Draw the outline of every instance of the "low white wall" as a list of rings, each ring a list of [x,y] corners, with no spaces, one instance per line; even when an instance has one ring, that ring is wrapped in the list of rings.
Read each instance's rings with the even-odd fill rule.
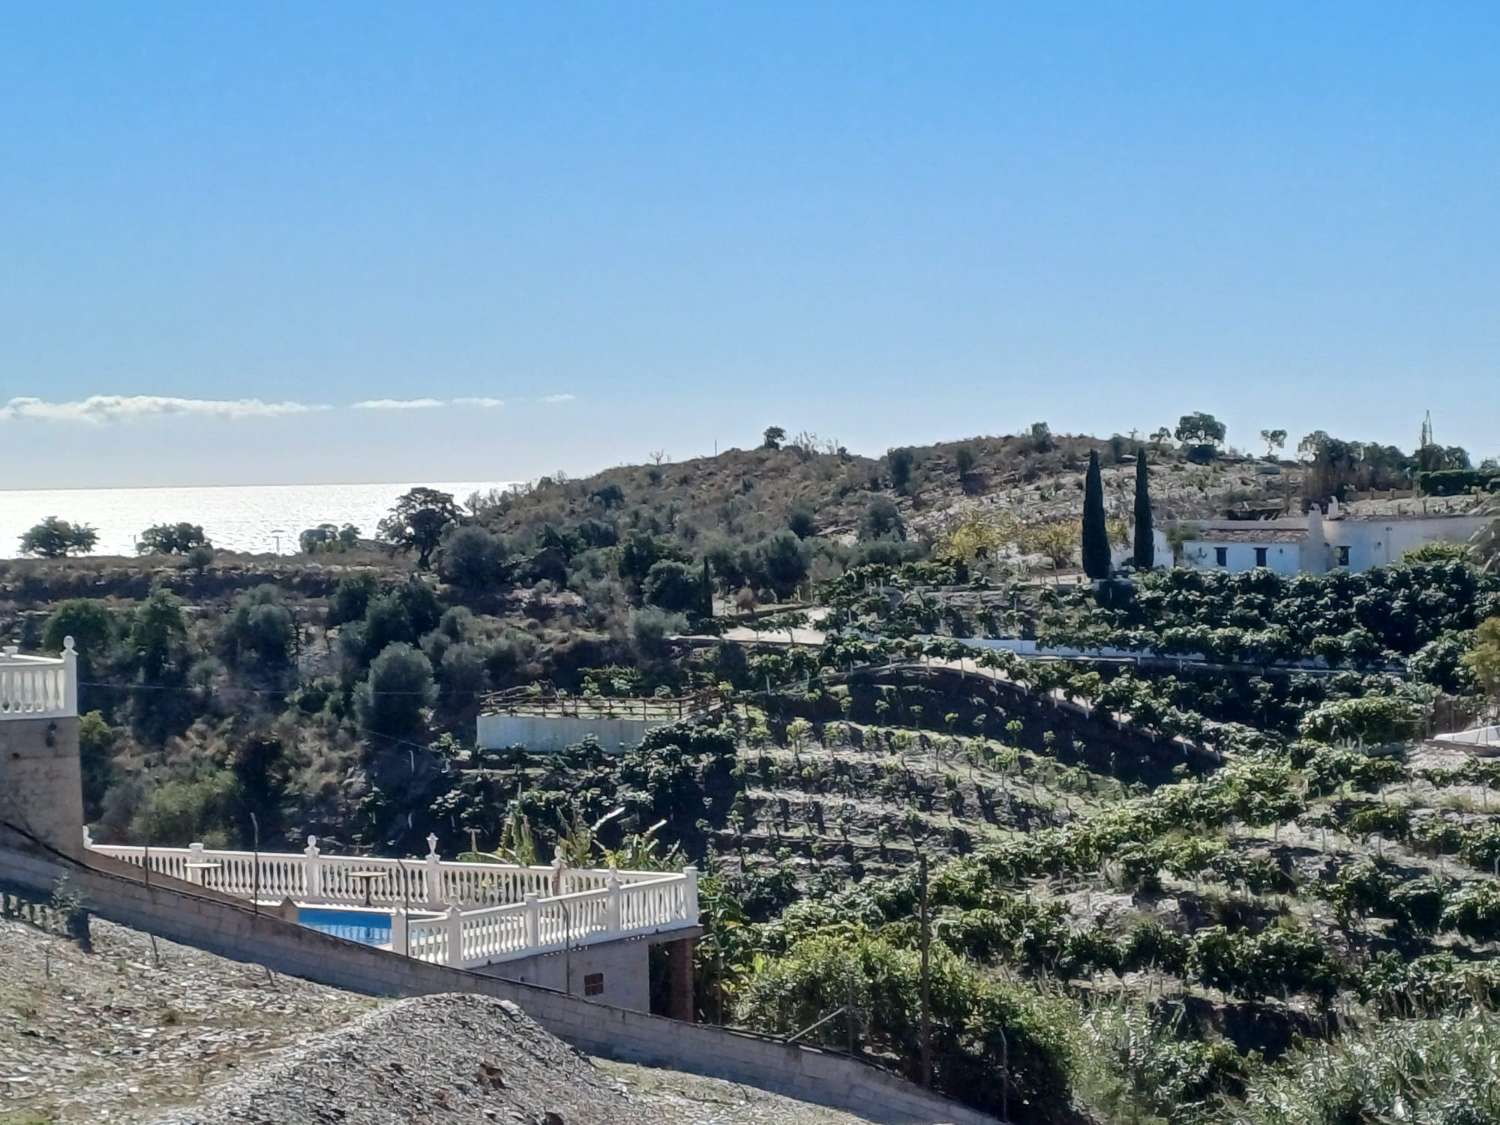
[[[499,713],[479,715],[477,722],[476,739],[479,747],[488,750],[499,750],[521,745],[533,753],[556,753],[582,742],[590,734],[607,752],[618,752],[639,744],[649,730],[663,724],[659,721],[623,718],[518,715]]]

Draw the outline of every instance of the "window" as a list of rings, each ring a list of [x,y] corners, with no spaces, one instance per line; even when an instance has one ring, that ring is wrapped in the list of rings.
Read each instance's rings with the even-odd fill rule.
[[[1335,566],[1347,568],[1350,564],[1350,547],[1347,545],[1335,546]]]
[[[1267,566],[1268,560],[1268,548],[1258,546],[1255,550],[1255,567],[1263,567]]]
[[[1217,566],[1225,568],[1228,564],[1228,547],[1215,547],[1215,561]]]
[[[604,973],[590,973],[584,976],[584,996],[597,996],[602,994],[604,990]]]

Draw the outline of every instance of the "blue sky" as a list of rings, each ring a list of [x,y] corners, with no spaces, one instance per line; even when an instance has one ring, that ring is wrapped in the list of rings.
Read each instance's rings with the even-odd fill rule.
[[[1500,8],[1492,4],[378,4],[69,4],[9,8],[0,37],[0,486],[511,478],[752,444],[765,424],[815,432],[861,450],[1015,430],[1041,418],[1066,431],[1151,430],[1189,410],[1212,410],[1246,446],[1264,426],[1413,444],[1428,408],[1442,441],[1500,454]]]

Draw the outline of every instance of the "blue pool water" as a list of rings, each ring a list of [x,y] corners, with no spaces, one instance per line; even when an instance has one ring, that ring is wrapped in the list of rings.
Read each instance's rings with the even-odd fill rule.
[[[388,913],[347,909],[298,908],[298,921],[305,926],[341,938],[371,945],[387,945],[391,939],[392,918]]]

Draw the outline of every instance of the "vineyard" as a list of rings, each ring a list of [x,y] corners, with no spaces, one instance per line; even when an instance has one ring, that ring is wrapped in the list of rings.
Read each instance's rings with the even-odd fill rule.
[[[1468,652],[1476,623],[1496,607],[1496,584],[1453,562],[1421,563],[1357,580],[1165,575],[1140,581],[1127,602],[1086,592],[961,589],[953,574],[926,564],[858,573],[826,590],[835,627],[822,647],[698,654],[691,672],[735,700],[715,727],[661,729],[620,761],[589,754],[545,762],[519,754],[497,770],[532,823],[551,824],[580,797],[588,819],[625,811],[604,833],[641,825],[710,866],[699,994],[704,1017],[789,1033],[820,1023],[811,1037],[873,1056],[922,1079],[921,948],[927,942],[931,1081],[948,1093],[1015,1120],[1324,1121],[1333,1110],[1308,1090],[1291,1099],[1297,1075],[1350,1066],[1400,1033],[1439,1042],[1442,1030],[1494,1040],[1488,1005],[1500,999],[1500,763],[1421,740],[1434,718],[1477,705]],[[1203,668],[1163,675],[1139,665],[1036,661],[966,647],[941,606],[966,599],[1003,605],[1030,628],[1070,627],[1150,638],[1236,630],[1235,655],[1265,664],[1255,677]],[[1357,1091],[1356,1105],[1444,1099],[1473,1077],[1477,1057],[1404,1089]],[[1276,633],[1275,657],[1318,650],[1328,636],[1369,657],[1347,671],[1277,669],[1271,649],[1242,639]]]

